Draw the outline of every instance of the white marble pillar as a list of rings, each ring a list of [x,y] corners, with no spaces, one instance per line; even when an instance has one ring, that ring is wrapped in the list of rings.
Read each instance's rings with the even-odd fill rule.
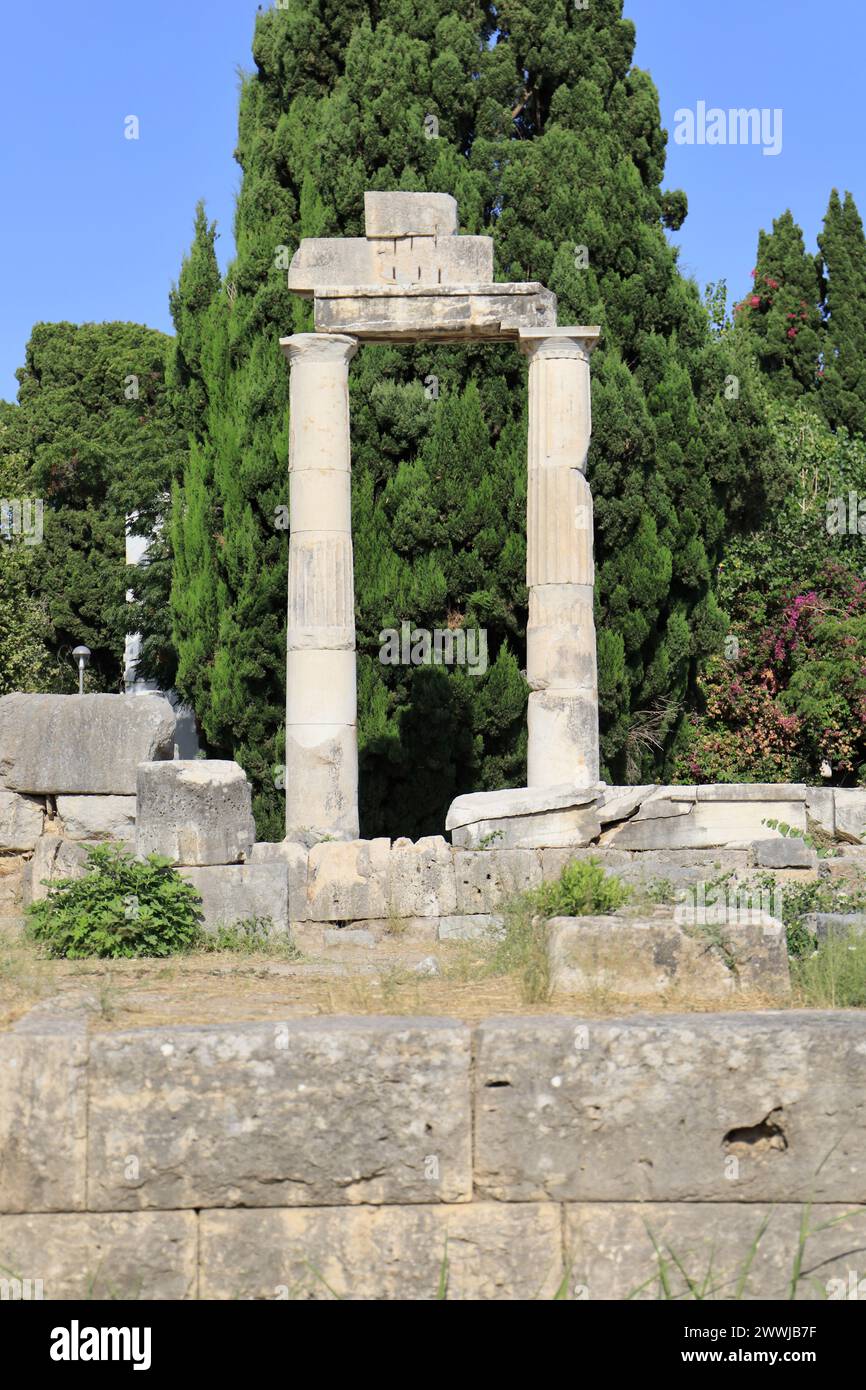
[[[280,340],[290,364],[290,525],[287,646],[286,769],[286,828],[288,839],[322,838],[355,839],[359,835],[356,671],[351,494],[348,368],[358,346],[356,338],[305,332]]]
[[[520,346],[529,358],[529,417],[527,531],[527,582],[529,589],[529,616],[527,634],[527,677],[531,690],[528,706],[528,786],[595,786],[599,777],[599,751],[596,643],[593,608],[594,579],[592,498],[585,473],[591,431],[590,354],[600,334],[596,327],[520,330]]]

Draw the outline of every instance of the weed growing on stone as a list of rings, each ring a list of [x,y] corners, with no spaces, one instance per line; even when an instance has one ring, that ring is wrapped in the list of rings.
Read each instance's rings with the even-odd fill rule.
[[[267,955],[296,960],[301,958],[301,953],[285,933],[277,931],[272,919],[268,916],[245,919],[229,924],[221,924],[212,935],[203,936],[199,946],[207,952],[230,952],[242,955]]]
[[[828,1008],[866,1008],[866,934],[832,932],[809,954],[795,957],[791,962],[792,985],[803,1007]]]

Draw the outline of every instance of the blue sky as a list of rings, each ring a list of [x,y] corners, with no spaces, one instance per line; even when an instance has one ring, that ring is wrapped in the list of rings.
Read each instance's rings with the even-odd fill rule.
[[[238,68],[248,68],[256,0],[150,0],[143,6],[109,0],[41,0],[4,8],[0,30],[5,61],[0,103],[6,205],[0,223],[0,261],[6,268],[0,319],[0,397],[15,399],[15,376],[32,323],[41,320],[130,320],[170,331],[167,295],[190,239],[195,201],[202,196],[223,233],[217,245],[223,267],[232,254],[231,223],[240,172],[234,161]],[[686,189],[690,215],[678,236],[682,267],[702,284],[724,276],[737,299],[748,289],[758,230],[790,205],[813,248],[832,185],[851,190],[866,217],[862,56],[866,31],[863,0],[836,0],[820,11],[812,0],[728,0],[722,5],[685,0],[626,0],[625,11],[637,23],[637,64],[650,70],[659,89],[663,122],[671,135],[666,186]],[[703,101],[710,107],[783,109],[783,151],[769,158],[756,146],[675,145],[675,112]],[[140,139],[124,139],[124,119],[131,114],[140,119]]]

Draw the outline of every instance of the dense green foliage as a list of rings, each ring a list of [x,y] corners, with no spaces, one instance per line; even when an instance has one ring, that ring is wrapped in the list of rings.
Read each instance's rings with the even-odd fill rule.
[[[0,479],[15,477],[25,496],[43,499],[43,540],[26,559],[28,592],[37,608],[30,621],[31,646],[37,635],[42,649],[21,666],[1,667],[0,682],[18,688],[73,689],[77,678],[68,654],[77,643],[87,644],[94,655],[87,676],[89,689],[116,690],[121,686],[125,634],[145,622],[147,608],[156,613],[167,608],[169,576],[167,565],[127,572],[125,557],[126,518],[137,512],[136,531],[146,537],[158,534],[171,477],[182,465],[184,438],[177,425],[164,380],[168,339],[158,332],[133,324],[76,325],[63,323],[35,325],[19,376],[18,405],[4,405],[0,423]],[[157,656],[151,671],[143,662],[142,675],[161,674],[170,686],[174,663],[169,650],[154,654],[152,641],[147,657]],[[11,601],[6,586],[15,583],[4,564],[0,594],[0,611]],[[134,579],[138,603],[126,604],[128,574]]]
[[[282,812],[270,768],[281,761],[287,535],[274,521],[286,498],[288,373],[276,340],[310,326],[309,307],[286,290],[286,260],[303,236],[362,235],[364,189],[437,190],[456,195],[463,231],[494,236],[497,279],[543,281],[558,294],[560,322],[601,323],[604,336],[594,367],[595,440],[589,464],[596,503],[600,690],[604,768],[612,780],[661,772],[700,658],[718,646],[725,626],[711,589],[725,537],[763,505],[775,462],[756,371],[736,342],[712,338],[695,287],[680,277],[665,231],[685,218],[685,195],[662,191],[665,145],[654,84],[631,64],[635,33],[618,0],[537,7],[509,0],[493,9],[474,0],[458,9],[446,0],[352,0],[336,9],[317,0],[290,0],[258,16],[254,41],[255,73],[243,82],[237,155],[244,174],[236,214],[237,257],[219,291],[207,267],[209,230],[202,217],[180,290],[196,264],[201,297],[193,317],[201,384],[196,434],[176,521],[174,607],[181,692],[194,703],[210,746],[237,757],[256,781],[259,833],[279,834]],[[365,347],[352,365],[353,524],[355,533],[363,833],[439,831],[449,799],[465,789],[521,784],[525,778],[525,366],[513,349]],[[380,632],[406,619],[420,627],[485,627],[491,656],[486,676],[379,664]]]
[[[83,878],[62,880],[50,886],[47,897],[29,906],[26,925],[32,937],[43,945],[50,956],[74,959],[93,956],[104,958],[161,957],[191,949],[200,938],[201,900],[193,888],[166,861],[153,854],[140,863],[118,846],[104,845],[88,850],[88,871]]]

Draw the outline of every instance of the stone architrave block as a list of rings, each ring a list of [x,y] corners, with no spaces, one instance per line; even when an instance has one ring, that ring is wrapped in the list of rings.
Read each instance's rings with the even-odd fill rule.
[[[565,1207],[565,1259],[571,1271],[570,1283],[589,1301],[626,1300],[689,1299],[694,1295],[687,1282],[690,1278],[708,1300],[759,1299],[774,1302],[790,1299],[795,1255],[800,1245],[803,1208],[799,1203],[759,1204],[731,1201],[711,1204],[691,1201],[679,1203],[641,1202],[570,1204]],[[794,1293],[797,1301],[857,1298],[863,1262],[852,1280],[852,1250],[862,1250],[866,1222],[866,1207],[816,1205],[809,1210],[809,1239]]]
[[[730,1201],[733,1194],[743,1203],[766,1201],[866,1203],[866,1018],[855,1011],[767,1012],[615,1019],[546,1018],[489,1020],[476,1029],[476,1099],[475,1192],[482,1198],[503,1201]]]
[[[0,853],[14,852],[18,853],[33,850],[43,830],[44,803],[39,800],[0,788]]]
[[[417,285],[333,286],[316,290],[314,298],[315,329],[319,333],[347,335],[369,341],[460,341],[466,339],[517,340],[521,330],[554,326],[556,317],[556,295],[536,282],[512,284],[494,283],[487,285]]]
[[[256,838],[251,806],[251,788],[243,770],[236,762],[196,759],[145,763],[138,768],[137,853],[142,858],[154,853],[168,858],[173,864],[194,866],[235,864],[244,860]]]
[[[806,804],[807,816],[829,834],[835,835],[836,829],[835,802],[835,793],[833,787],[806,787]]]
[[[305,919],[317,921],[348,921],[388,917],[390,898],[390,839],[381,838],[370,841],[327,841],[315,845],[309,850],[308,862]]]
[[[552,1299],[563,1279],[560,1209],[552,1204],[511,1205],[473,1202],[468,1204],[215,1211],[201,1213],[202,1297],[210,1299],[263,1299],[279,1297],[326,1299],[437,1300],[444,1259],[448,1262],[448,1298],[462,1300],[516,1300]]]
[[[41,1280],[44,1300],[172,1300],[195,1299],[198,1273],[197,1215],[193,1212],[163,1211],[158,1212],[29,1214],[0,1216],[0,1266]]]
[[[87,845],[46,833],[38,840],[32,857],[24,868],[22,880],[23,905],[25,909],[35,902],[43,900],[49,893],[51,884],[63,879],[77,879],[85,876],[87,869]]]
[[[289,924],[288,893],[288,870],[285,863],[275,862],[225,865],[179,866],[178,871],[195,889],[202,899],[203,928],[209,932],[215,932],[221,927],[254,920],[270,920],[276,933],[287,933]]]
[[[469,1201],[472,1190],[470,1115],[470,1029],[443,1019],[369,1018],[287,1019],[228,1026],[158,1028],[96,1034],[91,1041],[88,1141],[88,1205],[91,1210],[169,1209],[238,1206],[345,1206]],[[138,1156],[137,1170],[130,1169],[129,1155]]]
[[[97,694],[78,696],[16,693],[0,698],[0,785],[15,791],[37,794],[135,795],[138,763],[173,758],[176,719],[174,711],[166,698],[151,694],[140,696]]]
[[[725,788],[725,792],[740,792],[741,796],[701,797],[701,793],[717,789],[699,787],[689,791],[698,793],[694,800],[684,800],[685,789],[663,788],[644,801],[632,819],[603,831],[600,843],[628,850],[668,850],[747,846],[751,843],[780,837],[779,832],[766,823],[773,819],[805,834],[806,828],[805,795],[800,799],[763,800],[747,793],[765,788],[738,787]]]
[[[441,836],[425,837],[414,843],[404,838],[395,840],[391,848],[390,887],[390,915],[399,918],[452,916],[457,913],[457,902],[455,868],[451,848]]]
[[[56,800],[57,810],[65,838],[78,841],[115,841],[131,847],[135,843],[137,798],[133,796],[58,796]],[[156,763],[159,767],[171,765],[166,763]]]
[[[552,919],[547,926],[552,989],[555,995],[620,997],[629,1001],[674,998],[691,1005],[697,1002],[729,1002],[742,990],[759,990],[764,996],[784,999],[791,991],[785,932],[780,924],[755,912],[756,922],[722,923],[703,928],[661,918],[626,918],[603,916]]]
[[[85,1207],[87,1069],[87,1042],[83,1029],[60,1022],[45,1032],[23,1030],[23,1021],[14,1030],[0,1034],[0,1212],[74,1211]]]
[[[541,884],[541,865],[536,851],[523,849],[484,851],[467,851],[456,849],[453,853],[456,879],[457,913],[461,915],[495,913],[508,900]]]
[[[836,829],[854,837],[858,840],[866,843],[866,788],[834,788],[834,796]]]
[[[542,848],[546,846],[586,845],[600,833],[597,811],[598,787],[580,788],[569,783],[492,792],[466,794],[455,799],[448,811],[446,825],[455,846],[462,849],[499,850],[513,848]]]

